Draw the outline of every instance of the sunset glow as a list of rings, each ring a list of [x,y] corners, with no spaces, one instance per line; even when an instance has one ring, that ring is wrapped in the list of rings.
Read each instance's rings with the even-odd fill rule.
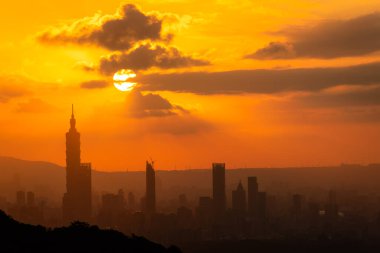
[[[31,1],[6,1],[0,11],[1,34],[0,39],[0,144],[0,154],[32,160],[42,160],[45,156],[52,162],[64,165],[64,142],[62,134],[73,103],[77,112],[77,124],[83,134],[83,156],[92,160],[96,169],[110,171],[144,169],[144,160],[150,156],[158,160],[157,166],[164,169],[206,168],[213,161],[225,161],[230,167],[259,166],[263,167],[288,166],[338,165],[343,162],[364,164],[378,162],[380,155],[380,76],[379,32],[380,12],[379,0],[283,1],[185,1],[151,1],[141,0],[129,2],[73,0],[49,2],[43,0]]]

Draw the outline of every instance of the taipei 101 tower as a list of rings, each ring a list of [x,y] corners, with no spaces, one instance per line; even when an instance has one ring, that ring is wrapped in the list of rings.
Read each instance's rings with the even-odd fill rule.
[[[91,217],[91,163],[81,163],[80,154],[80,134],[76,129],[76,120],[74,116],[74,110],[72,106],[72,113],[70,121],[70,128],[66,135],[66,192],[63,197],[63,218],[66,223],[74,221],[90,221]]]

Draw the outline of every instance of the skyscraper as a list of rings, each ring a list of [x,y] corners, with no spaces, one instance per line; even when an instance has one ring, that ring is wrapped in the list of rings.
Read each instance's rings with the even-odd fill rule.
[[[235,213],[240,214],[244,214],[246,211],[246,193],[242,185],[241,180],[238,185],[236,190],[232,191],[232,208]]]
[[[146,201],[145,207],[145,211],[149,214],[151,214],[155,212],[156,208],[156,198],[155,183],[155,179],[154,162],[152,161],[151,163],[147,161],[146,164],[146,190],[145,203]]]
[[[80,134],[76,129],[76,122],[73,107],[70,122],[70,128],[66,135],[66,192],[63,197],[63,217],[65,222],[69,222],[78,220],[83,221],[89,221],[91,217],[91,163],[81,163],[80,154]]]
[[[201,227],[207,227],[211,224],[211,220],[213,215],[213,203],[211,198],[207,196],[202,196],[200,197],[199,198],[199,204],[197,209],[197,213],[199,224],[200,222]]]
[[[266,192],[258,192],[257,197],[257,219],[263,222],[265,221],[267,214],[267,196]]]
[[[26,203],[25,191],[18,191],[16,195],[17,197],[16,202],[17,200],[17,205],[20,206],[24,206]]]
[[[33,207],[35,204],[35,196],[34,192],[28,191],[26,197],[27,195],[26,202],[28,207]]]
[[[128,199],[127,204],[128,202],[128,208],[132,210],[134,210],[136,207],[136,203],[135,196],[133,192],[129,192],[128,195]]]
[[[297,222],[300,220],[303,214],[304,208],[305,200],[303,196],[299,194],[294,194],[292,198],[292,202],[291,213],[293,219]]]
[[[257,202],[258,198],[258,187],[257,178],[255,177],[248,177],[248,212],[249,216],[254,217],[258,216],[257,215],[257,210],[258,204]]]
[[[331,220],[335,220],[338,216],[338,206],[337,201],[336,192],[332,190],[330,190],[328,194],[328,203],[327,203],[325,208],[326,212],[326,217]]]
[[[225,164],[223,163],[213,163],[212,165],[213,179],[213,202],[215,218],[219,218],[225,211],[226,207],[226,202],[225,181]]]

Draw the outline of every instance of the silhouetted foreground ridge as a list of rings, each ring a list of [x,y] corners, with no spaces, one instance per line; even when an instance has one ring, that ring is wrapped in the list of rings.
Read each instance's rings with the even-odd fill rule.
[[[102,230],[95,226],[91,226],[85,223],[77,222],[68,227],[50,229],[40,226],[36,226],[24,224],[17,222],[0,210],[0,252],[89,252],[93,253],[100,252],[125,252],[132,253],[136,252],[149,253],[181,253],[179,249],[173,246],[166,248],[164,246],[151,242],[144,238],[134,236],[128,237],[121,233],[113,230]]]

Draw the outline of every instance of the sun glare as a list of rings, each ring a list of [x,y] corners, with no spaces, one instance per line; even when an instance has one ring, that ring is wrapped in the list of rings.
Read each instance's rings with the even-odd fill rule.
[[[136,83],[134,82],[128,82],[129,79],[137,77],[136,76],[136,75],[132,70],[122,69],[115,73],[113,77],[114,85],[117,89],[124,92],[126,91],[130,91],[135,87]]]

